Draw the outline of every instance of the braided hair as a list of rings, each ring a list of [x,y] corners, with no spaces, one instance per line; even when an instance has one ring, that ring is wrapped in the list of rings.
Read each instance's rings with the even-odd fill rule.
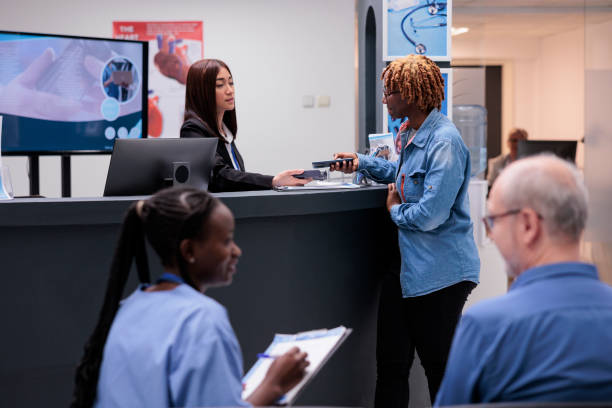
[[[93,332],[84,347],[84,354],[76,370],[72,408],[91,407],[95,400],[100,369],[102,361],[104,346],[119,305],[133,261],[135,261],[139,279],[143,283],[150,283],[150,277],[145,246],[145,236],[159,257],[163,265],[169,267],[177,267],[186,283],[198,290],[187,272],[186,263],[179,249],[181,241],[189,238],[206,239],[206,229],[203,225],[208,222],[212,212],[220,202],[206,192],[189,188],[170,188],[161,191],[146,200],[133,203],[128,210],[123,222],[118,242],[112,262],[102,309]]]
[[[423,55],[410,54],[404,57],[398,58],[390,63],[383,71],[381,76],[385,89],[390,90],[396,90],[400,92],[403,99],[409,103],[414,103],[419,110],[429,113],[435,108],[440,109],[442,101],[444,100],[444,81],[439,68],[432,60]]]

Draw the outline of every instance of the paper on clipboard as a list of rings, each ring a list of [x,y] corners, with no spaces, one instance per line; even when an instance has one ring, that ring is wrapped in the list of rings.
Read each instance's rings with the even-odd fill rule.
[[[283,354],[295,346],[308,354],[307,360],[311,363],[306,369],[306,375],[295,387],[277,401],[277,403],[291,405],[304,387],[316,374],[351,332],[352,330],[343,326],[328,330],[324,329],[298,333],[293,335],[281,334],[276,334],[272,342],[265,351],[266,354],[273,355]],[[262,382],[273,360],[269,358],[259,358],[243,378],[243,387],[242,398],[247,399],[251,394]]]

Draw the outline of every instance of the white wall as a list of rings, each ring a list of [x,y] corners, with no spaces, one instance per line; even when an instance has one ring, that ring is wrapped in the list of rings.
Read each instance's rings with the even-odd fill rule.
[[[504,140],[502,144],[502,152],[507,153],[506,138],[511,127],[524,127],[533,139],[562,139],[580,140],[584,133],[584,29],[579,29],[545,37],[531,39],[506,37],[474,38],[457,36],[453,41],[453,61],[487,64],[501,64],[504,77],[503,91],[504,99],[502,106],[502,133]],[[582,145],[578,145],[577,164],[582,168],[583,158]]]
[[[469,34],[453,37],[453,64],[468,65],[502,65],[502,134],[504,139],[512,127],[518,126],[530,129],[534,128],[533,117],[533,106],[534,100],[533,89],[535,81],[534,65],[539,53],[539,45],[537,41],[527,41],[523,39],[508,37],[477,37]],[[502,152],[506,153],[506,143],[502,142]]]
[[[584,28],[548,37],[541,40],[541,52],[538,61],[538,79],[537,83],[539,98],[537,106],[535,135],[540,139],[564,139],[581,140],[584,134]]]
[[[287,168],[309,168],[310,162],[330,157],[333,152],[341,150],[355,150],[356,117],[355,108],[355,0],[270,0],[182,1],[170,3],[157,0],[109,1],[101,2],[69,0],[26,0],[15,2],[3,0],[0,25],[5,30],[39,32],[106,37],[112,35],[112,20],[202,20],[204,24],[204,56],[225,60],[231,68],[236,84],[236,101],[239,130],[237,143],[245,159],[247,170],[273,174]],[[98,196],[102,194],[109,156],[72,157],[72,196]],[[41,195],[60,196],[59,157],[41,159]],[[16,195],[28,194],[25,158],[6,158],[11,170]],[[303,95],[327,95],[331,97],[331,106],[327,108],[305,108],[301,107]]]

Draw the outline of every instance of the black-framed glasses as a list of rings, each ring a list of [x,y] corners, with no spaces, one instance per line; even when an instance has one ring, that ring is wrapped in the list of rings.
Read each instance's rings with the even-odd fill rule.
[[[495,219],[496,219],[519,213],[522,209],[514,209],[500,214],[488,215],[483,217],[482,220],[488,233],[493,229],[494,223]]]
[[[383,95],[386,99],[387,98],[391,95],[396,94],[401,92],[399,90],[395,90],[391,91],[383,90]]]

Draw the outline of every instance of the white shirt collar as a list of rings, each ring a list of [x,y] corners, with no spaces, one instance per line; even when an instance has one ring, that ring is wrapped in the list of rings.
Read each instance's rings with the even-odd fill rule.
[[[234,135],[232,133],[228,128],[224,122],[223,125],[223,133],[225,133],[221,135],[224,139],[226,143],[231,144],[231,143],[234,139]]]

